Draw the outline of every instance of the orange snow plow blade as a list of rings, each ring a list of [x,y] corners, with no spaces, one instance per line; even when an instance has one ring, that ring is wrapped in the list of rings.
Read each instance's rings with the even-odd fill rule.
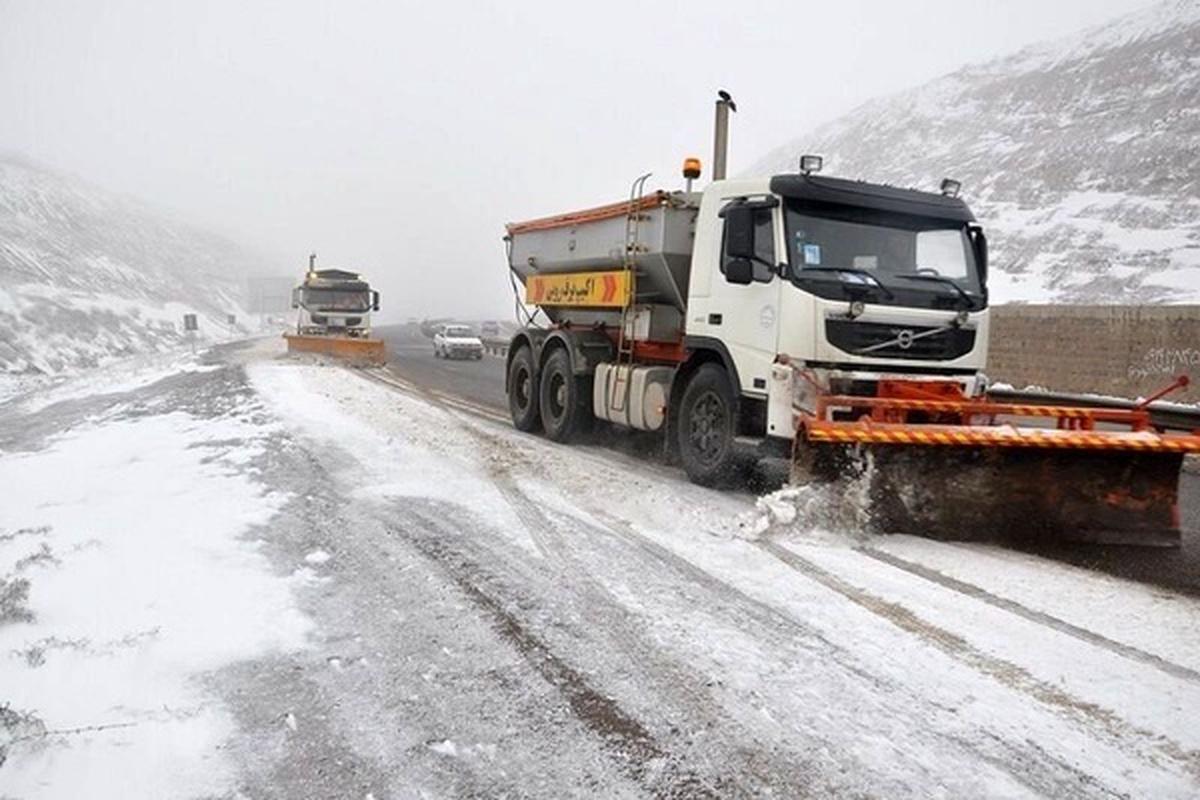
[[[818,395],[814,413],[801,413],[796,443],[822,455],[837,472],[858,474],[868,479],[874,519],[882,530],[947,539],[1027,539],[1177,547],[1181,539],[1177,485],[1184,455],[1200,452],[1200,431],[1170,432],[1153,427],[1146,405],[1128,409],[1005,403],[963,397],[957,383],[880,381],[876,396]]]
[[[384,343],[379,339],[336,336],[305,335],[286,332],[283,337],[287,340],[289,353],[306,353],[328,355],[355,365],[370,366],[382,365],[386,362]]]

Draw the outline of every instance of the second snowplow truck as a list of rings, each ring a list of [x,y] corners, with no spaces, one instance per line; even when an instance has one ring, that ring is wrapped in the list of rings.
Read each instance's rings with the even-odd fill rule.
[[[508,265],[524,286],[525,304],[540,307],[550,324],[525,327],[513,336],[507,356],[507,396],[514,425],[568,442],[597,420],[661,434],[694,482],[720,484],[738,469],[747,453],[782,450],[807,477],[832,477],[854,471],[870,480],[873,517],[883,530],[946,538],[1017,537],[1169,546],[1179,543],[1178,478],[1184,454],[1200,452],[1200,432],[1157,430],[1147,409],[1003,403],[989,398],[984,370],[988,347],[987,239],[952,180],[931,193],[822,176],[820,158],[805,156],[798,172],[751,179],[724,180],[722,99],[719,104],[715,179],[701,192],[689,191],[700,163],[688,158],[684,171],[689,190],[644,192],[639,178],[628,201],[507,225]]]
[[[379,310],[379,292],[372,289],[359,273],[336,269],[316,269],[316,257],[314,253],[309,258],[309,266],[302,283],[292,290],[292,307],[297,310],[296,331],[285,334],[289,351],[327,355],[356,364],[381,365],[385,362],[385,349],[382,340],[371,337],[371,312]]]

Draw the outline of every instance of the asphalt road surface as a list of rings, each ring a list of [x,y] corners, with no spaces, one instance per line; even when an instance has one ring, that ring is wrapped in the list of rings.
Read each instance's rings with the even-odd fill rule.
[[[1140,548],[1074,544],[1058,546],[1040,544],[1021,547],[1028,552],[1077,566],[1185,593],[1200,597],[1200,474],[1184,471],[1180,481],[1181,511],[1184,530],[1182,548],[1164,550]],[[376,333],[387,342],[389,369],[418,386],[492,410],[495,414],[506,417],[508,413],[504,389],[504,360],[494,356],[487,356],[481,361],[449,361],[433,357],[432,343],[409,326],[390,326],[377,329]]]
[[[374,333],[385,340],[390,366],[416,385],[459,397],[490,408],[507,418],[508,409],[504,391],[504,359],[486,354],[481,361],[465,359],[461,360],[435,358],[431,341],[406,326],[376,328]]]

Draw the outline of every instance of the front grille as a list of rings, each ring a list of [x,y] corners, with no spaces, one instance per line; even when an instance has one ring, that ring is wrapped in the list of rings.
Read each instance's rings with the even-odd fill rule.
[[[896,341],[906,330],[912,338],[936,329],[941,326],[910,326],[887,323],[862,322],[846,319],[826,319],[826,337],[831,344],[849,354],[870,357],[918,360],[953,360],[968,354],[973,349],[975,341],[975,330],[963,328],[948,328],[921,338],[906,339],[907,347]],[[885,342],[894,342],[887,346],[878,348],[864,354],[860,351]]]

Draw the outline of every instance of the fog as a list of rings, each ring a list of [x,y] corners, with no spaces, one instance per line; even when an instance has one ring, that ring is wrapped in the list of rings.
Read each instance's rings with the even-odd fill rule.
[[[711,161],[712,103],[717,87],[729,89],[738,104],[731,135],[730,172],[737,173],[770,149],[878,94],[899,90],[1034,41],[1060,36],[1146,4],[1144,0],[857,2],[522,3],[282,2],[0,2],[0,146],[140,199],[262,250],[276,274],[299,276],[312,249],[325,265],[360,269],[383,291],[384,320],[426,315],[505,316],[512,307],[501,242],[504,222],[621,199],[635,175],[652,170],[651,186],[676,187],[683,156]]]

